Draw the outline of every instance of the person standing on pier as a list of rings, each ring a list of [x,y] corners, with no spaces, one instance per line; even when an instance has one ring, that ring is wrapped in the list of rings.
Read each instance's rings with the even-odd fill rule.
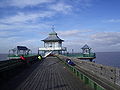
[[[21,58],[23,62],[28,66],[29,66],[30,62],[29,64],[29,60],[28,60],[22,55],[21,57],[20,55],[20,60]]]
[[[38,55],[38,60],[42,60],[42,56],[40,55]]]

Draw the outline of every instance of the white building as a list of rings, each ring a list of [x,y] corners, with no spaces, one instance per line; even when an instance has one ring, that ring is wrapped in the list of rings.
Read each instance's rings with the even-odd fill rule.
[[[80,49],[82,49],[82,53],[85,54],[90,54],[91,52],[91,48],[86,44]]]
[[[64,47],[62,47],[62,42],[65,40],[60,39],[57,35],[57,33],[53,30],[50,34],[49,32],[49,36],[43,40],[42,40],[44,43],[44,47],[43,48],[39,48],[39,53],[41,50],[44,54],[49,53],[55,53],[60,54],[63,52],[61,51],[66,51],[66,48]]]

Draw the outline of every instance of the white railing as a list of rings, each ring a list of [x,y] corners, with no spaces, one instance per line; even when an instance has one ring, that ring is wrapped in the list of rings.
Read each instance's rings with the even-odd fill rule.
[[[46,57],[52,53],[52,51],[50,51],[44,54],[46,55],[43,57]]]
[[[49,50],[47,51],[52,50],[66,50],[66,47],[45,47],[43,48],[39,48],[39,50],[44,51],[45,50]]]

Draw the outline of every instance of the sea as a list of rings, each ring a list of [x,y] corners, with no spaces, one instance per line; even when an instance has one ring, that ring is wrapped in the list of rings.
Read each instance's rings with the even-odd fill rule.
[[[0,54],[0,61],[3,61],[8,59],[8,54]]]
[[[109,66],[116,67],[120,68],[120,52],[96,52],[96,59],[94,59],[95,61],[95,63],[101,64]],[[8,54],[0,54],[0,61],[7,60],[7,58]]]
[[[96,55],[95,63],[101,64],[109,66],[116,67],[120,68],[120,52],[97,52]]]

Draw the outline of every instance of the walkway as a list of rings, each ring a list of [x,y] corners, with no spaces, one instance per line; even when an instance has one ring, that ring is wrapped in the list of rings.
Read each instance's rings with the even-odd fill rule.
[[[20,86],[18,86],[16,90],[91,90],[91,89],[83,84],[83,82],[82,82],[72,73],[61,63],[61,61],[54,57],[49,57],[45,59],[31,74]]]

